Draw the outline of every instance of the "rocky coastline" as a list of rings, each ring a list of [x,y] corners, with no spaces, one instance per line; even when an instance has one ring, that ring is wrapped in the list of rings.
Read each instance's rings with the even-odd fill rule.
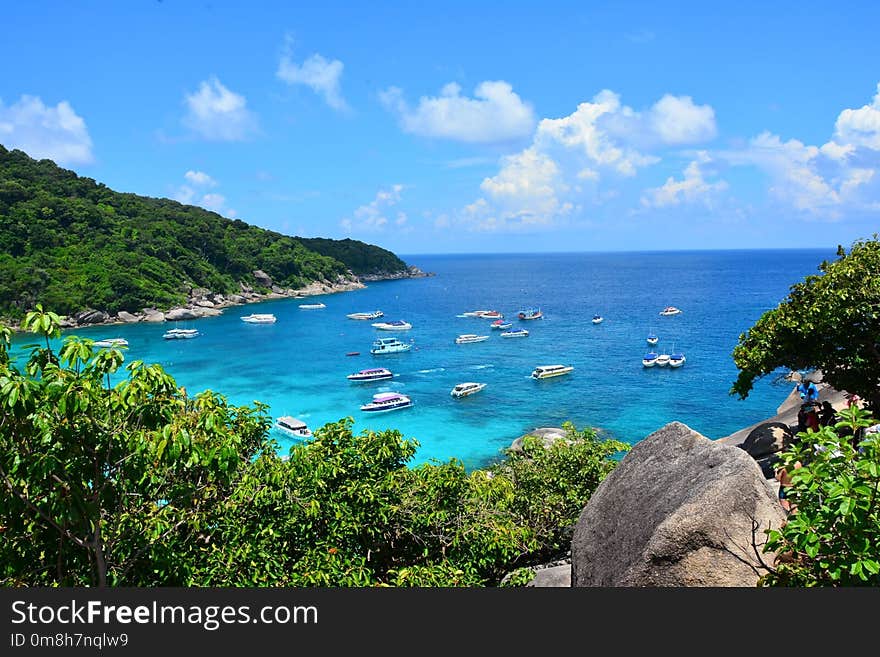
[[[365,288],[367,282],[433,276],[433,273],[426,273],[411,265],[406,271],[394,272],[383,272],[359,277],[353,274],[339,276],[333,280],[315,281],[302,288],[283,288],[275,284],[271,277],[261,270],[252,271],[253,277],[259,289],[268,291],[261,292],[245,282],[239,282],[239,292],[231,294],[217,293],[205,288],[191,287],[187,290],[187,300],[185,304],[163,310],[153,307],[146,307],[137,312],[120,311],[114,314],[103,310],[88,308],[69,316],[62,316],[61,329],[66,329],[89,326],[127,324],[140,322],[159,323],[170,321],[185,321],[220,315],[225,308],[278,299],[307,297],[355,290]],[[19,330],[19,325],[12,325],[12,329]]]

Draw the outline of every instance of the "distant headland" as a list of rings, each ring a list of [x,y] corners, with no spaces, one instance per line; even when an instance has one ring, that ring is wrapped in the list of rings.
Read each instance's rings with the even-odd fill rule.
[[[57,166],[52,160],[36,160],[19,150],[8,150],[0,145],[0,322],[13,326],[37,304],[64,317],[63,327],[122,322],[180,320],[216,315],[225,307],[279,298],[311,296],[361,288],[366,282],[428,276],[386,249],[352,239],[304,238],[287,236],[176,201],[117,192],[100,183]]]

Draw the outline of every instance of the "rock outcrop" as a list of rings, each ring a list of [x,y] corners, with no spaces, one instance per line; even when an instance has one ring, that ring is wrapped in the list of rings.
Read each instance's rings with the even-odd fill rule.
[[[139,322],[141,318],[131,313],[124,311],[119,311],[117,314],[117,319],[122,322],[129,323]]]
[[[629,451],[616,469],[601,483],[581,513],[572,538],[572,586],[755,586],[764,570],[761,561],[772,565],[775,555],[762,552],[767,527],[780,527],[786,517],[772,488],[753,459],[741,449],[710,440],[681,423],[673,422],[645,438]]]
[[[565,564],[557,565],[536,569],[535,575],[531,581],[524,586],[528,587],[539,587],[556,588],[571,587],[572,569],[570,562]]]
[[[740,447],[756,460],[780,451],[789,444],[793,436],[792,428],[787,424],[777,421],[770,421],[759,425],[750,431]]]
[[[198,311],[190,308],[174,308],[165,313],[165,320],[169,321],[193,320],[203,315]]]
[[[263,271],[258,269],[252,272],[255,280],[260,285],[267,288],[271,288],[273,284],[273,281],[271,277]]]
[[[557,441],[566,439],[566,433],[564,429],[557,427],[539,427],[520,437],[515,439],[508,448],[513,451],[522,451],[522,445],[525,438],[529,436],[535,436],[541,439],[544,443],[548,447]]]
[[[73,318],[77,325],[79,326],[104,323],[108,320],[109,316],[106,312],[90,309],[88,309],[75,314]]]

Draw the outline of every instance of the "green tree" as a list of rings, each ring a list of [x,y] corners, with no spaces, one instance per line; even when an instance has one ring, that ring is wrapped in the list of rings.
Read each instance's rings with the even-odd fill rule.
[[[10,362],[7,351],[12,336],[4,330],[0,353],[0,482],[3,492],[0,511],[0,580],[13,585],[122,585],[181,584],[187,580],[205,513],[227,497],[238,475],[262,446],[267,424],[259,405],[255,408],[229,406],[223,398],[208,391],[190,399],[161,368],[136,361],[128,365],[129,378],[112,388],[108,377],[122,365],[121,349],[94,350],[90,341],[69,336],[57,354],[49,347],[49,338],[59,336],[58,317],[39,308],[26,316],[23,327],[45,337],[45,346],[35,345],[22,373]]]
[[[820,368],[825,380],[836,389],[857,393],[870,403],[873,409],[880,409],[880,245],[875,234],[874,239],[855,242],[848,254],[840,247],[837,260],[820,264],[821,274],[808,276],[805,280],[792,286],[789,295],[778,307],[763,314],[752,328],[742,335],[733,352],[733,359],[740,372],[730,392],[746,398],[755,380],[783,367],[794,370]]]
[[[353,434],[351,417],[318,428],[313,439],[293,446],[283,459],[269,436],[265,405],[236,407],[209,390],[190,398],[161,367],[137,361],[127,364],[127,378],[111,386],[111,375],[125,364],[122,349],[94,350],[92,341],[69,336],[56,354],[49,339],[59,337],[59,317],[38,307],[26,316],[22,327],[42,337],[20,370],[9,358],[10,330],[0,329],[0,549],[0,582],[8,585],[187,586],[494,586],[512,569],[563,556],[569,548],[571,528],[595,488],[617,463],[613,457],[627,445],[598,439],[595,432],[566,425],[567,438],[546,448],[541,441],[526,439],[523,449],[491,468],[467,471],[458,460],[410,466],[418,445],[394,430]]]
[[[781,463],[791,474],[792,481],[785,494],[794,509],[782,528],[769,531],[765,551],[773,550],[781,554],[777,564],[759,583],[764,586],[880,586],[880,434],[863,432],[875,422],[866,411],[855,406],[840,412],[840,421],[833,427],[824,427],[817,433],[801,433],[792,446],[781,454]]]

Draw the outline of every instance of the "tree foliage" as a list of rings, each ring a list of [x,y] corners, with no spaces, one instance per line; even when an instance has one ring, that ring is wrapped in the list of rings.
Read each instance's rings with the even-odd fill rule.
[[[840,421],[833,427],[823,427],[818,433],[798,433],[799,440],[781,454],[781,462],[791,475],[791,484],[786,490],[786,496],[794,508],[783,528],[769,531],[765,550],[777,551],[781,556],[775,568],[760,581],[763,586],[880,586],[880,434],[864,432],[874,421],[868,412],[854,406],[839,413]]]
[[[205,288],[218,293],[240,292],[239,281],[258,287],[251,273],[261,268],[281,287],[299,288],[315,281],[333,281],[351,271],[357,274],[406,271],[406,264],[387,250],[353,240],[305,240],[269,231],[199,208],[168,200],[115,192],[104,185],[61,168],[49,160],[33,160],[23,152],[0,147],[0,316],[20,318],[39,301],[44,307],[66,315],[89,307],[109,311],[137,311],[147,306],[165,308],[184,302],[189,288]]]
[[[265,405],[235,406],[211,390],[189,397],[161,367],[137,361],[125,365],[121,348],[95,350],[91,341],[70,336],[56,354],[48,339],[59,336],[58,316],[39,307],[26,316],[22,327],[42,337],[21,369],[9,359],[10,330],[0,332],[0,585],[219,586],[469,586],[497,584],[508,570],[566,554],[571,527],[594,489],[616,464],[613,457],[628,446],[566,424],[568,439],[547,447],[535,438],[493,468],[468,472],[457,460],[409,467],[418,445],[394,430],[353,434],[351,417],[317,429],[313,440],[295,445],[283,459],[269,436]],[[123,366],[129,371],[126,379],[111,387],[109,375]]]
[[[764,313],[748,332],[740,336],[739,344],[734,348],[733,359],[740,372],[730,392],[746,397],[757,379],[782,367],[797,370],[820,368],[826,381],[835,388],[856,393],[870,402],[873,409],[880,409],[880,243],[875,235],[873,239],[855,242],[848,254],[840,247],[837,260],[820,264],[820,274],[808,276],[805,280],[792,286],[788,297],[776,308]]]

